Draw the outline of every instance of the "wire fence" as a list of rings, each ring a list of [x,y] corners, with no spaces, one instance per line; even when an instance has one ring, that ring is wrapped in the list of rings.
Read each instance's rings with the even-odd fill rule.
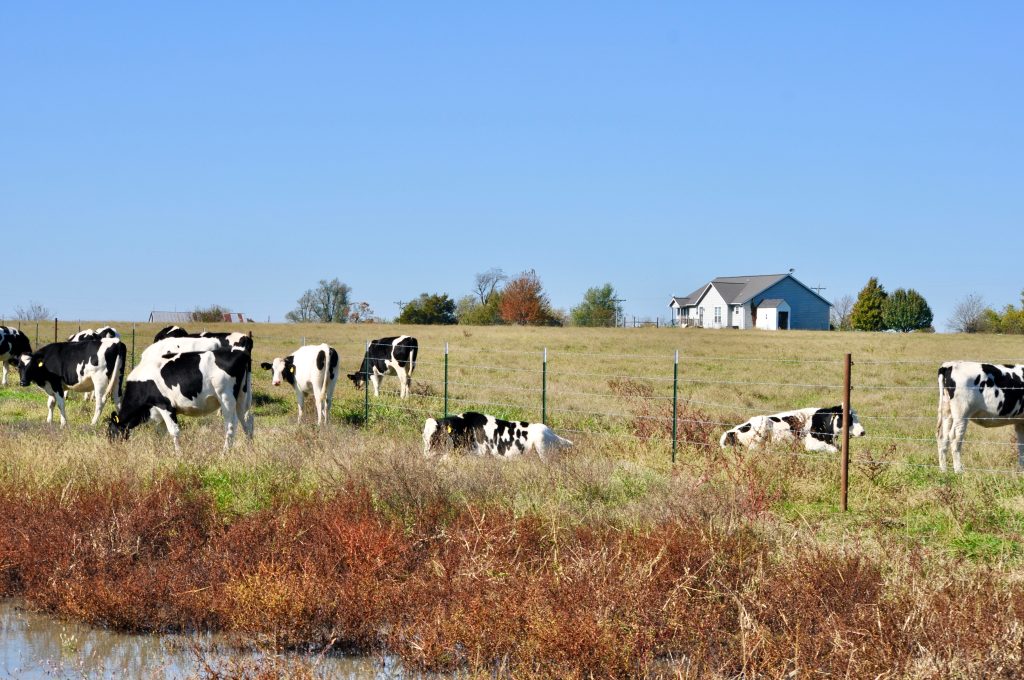
[[[833,407],[844,402],[843,357],[704,354],[700,353],[600,352],[587,348],[516,348],[480,346],[471,339],[452,339],[446,343],[430,342],[419,344],[411,398],[397,399],[397,380],[385,379],[379,399],[366,388],[346,392],[342,400],[369,425],[405,415],[413,426],[413,420],[479,410],[507,420],[542,422],[578,438],[663,449],[667,458],[682,450],[715,450],[722,434],[753,417],[807,408]],[[854,359],[851,388],[853,410],[866,432],[850,446],[850,465],[854,468],[899,468],[939,471],[935,426],[938,391],[935,371],[944,359]],[[964,451],[966,473],[1016,475],[1016,442],[1006,428],[969,428]],[[255,353],[262,359],[273,348],[290,348],[327,341],[341,353],[343,362],[357,372],[367,341],[261,333],[259,326],[238,325],[238,331],[254,329]],[[130,357],[129,369],[135,366],[144,348],[152,342],[153,325],[134,324],[120,329]],[[22,329],[35,336],[35,345],[82,330],[81,322],[25,323]],[[769,447],[772,451],[839,464],[837,453],[806,452],[789,444]],[[1010,357],[986,363],[1024,363]],[[802,434],[835,435],[806,429]]]

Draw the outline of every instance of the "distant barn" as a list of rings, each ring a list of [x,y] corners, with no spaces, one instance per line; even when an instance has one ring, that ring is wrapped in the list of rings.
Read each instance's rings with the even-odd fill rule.
[[[171,324],[190,323],[196,321],[196,312],[160,311],[151,311],[148,319],[150,323],[167,323]],[[245,323],[252,320],[246,317],[244,313],[232,312],[223,312],[221,321],[225,323]]]

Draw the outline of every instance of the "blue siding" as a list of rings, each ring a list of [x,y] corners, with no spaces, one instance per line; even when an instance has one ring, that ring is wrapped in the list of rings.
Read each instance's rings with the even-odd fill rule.
[[[791,307],[789,328],[799,330],[829,330],[830,306],[820,298],[790,277],[786,277],[754,297],[751,302],[758,304],[765,299],[779,298],[785,300]]]

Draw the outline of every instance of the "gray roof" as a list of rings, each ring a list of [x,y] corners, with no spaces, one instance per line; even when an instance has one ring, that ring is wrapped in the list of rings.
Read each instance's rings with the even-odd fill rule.
[[[703,295],[709,286],[714,286],[719,292],[727,304],[744,304],[759,293],[774,285],[790,274],[774,274],[731,277],[719,277],[702,286],[688,296],[682,297],[677,296],[673,298],[679,306],[691,306],[696,304]]]
[[[765,299],[760,302],[757,308],[776,308],[785,303],[782,299]]]

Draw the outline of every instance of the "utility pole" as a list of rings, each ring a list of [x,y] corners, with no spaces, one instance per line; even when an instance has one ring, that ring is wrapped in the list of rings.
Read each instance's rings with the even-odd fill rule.
[[[615,313],[615,327],[618,327],[619,314],[618,311],[618,303],[627,301],[626,299],[616,298],[610,298],[609,301],[615,305],[614,309]],[[623,313],[623,326],[625,326],[625,316]]]
[[[827,289],[828,288],[819,285],[819,286],[814,287],[810,287],[810,289],[816,292],[820,297],[821,293],[820,291]]]

